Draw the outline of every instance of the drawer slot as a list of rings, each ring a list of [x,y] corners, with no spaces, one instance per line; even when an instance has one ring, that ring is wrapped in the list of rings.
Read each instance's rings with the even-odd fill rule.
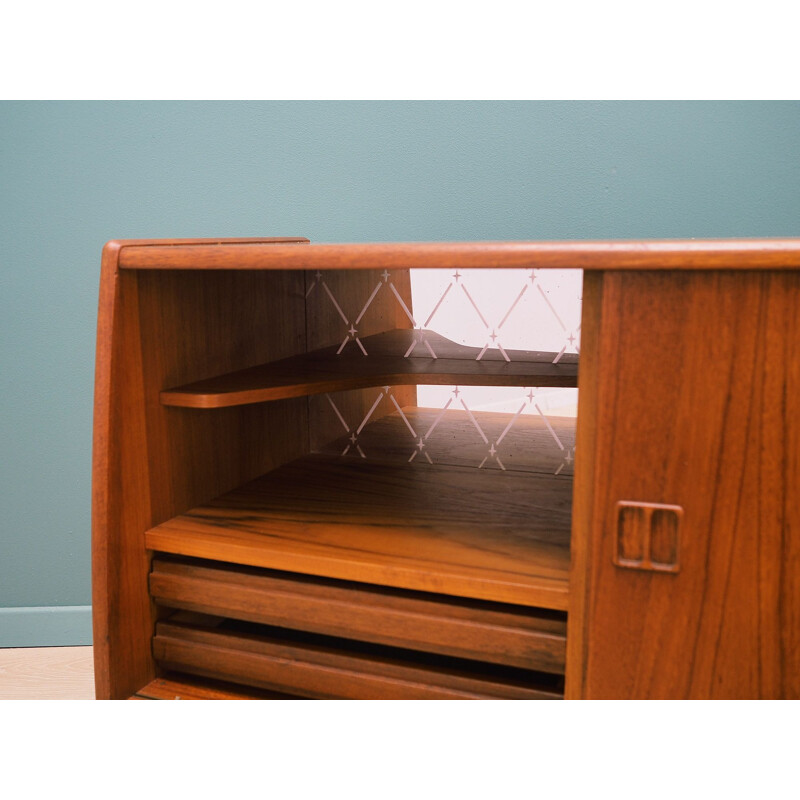
[[[183,623],[169,620],[157,623],[153,646],[154,656],[162,669],[312,698],[327,699],[559,699],[563,694],[560,679],[506,667],[491,666],[437,656],[426,656],[392,648],[369,645],[238,622],[219,620],[214,624]]]
[[[556,674],[564,673],[566,638],[566,615],[558,612],[395,589],[212,562],[156,556],[150,578],[150,594],[160,605],[218,616],[318,634]]]

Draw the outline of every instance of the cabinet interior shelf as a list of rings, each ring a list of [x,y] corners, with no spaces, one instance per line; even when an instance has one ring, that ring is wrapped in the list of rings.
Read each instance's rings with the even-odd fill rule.
[[[559,354],[552,352],[506,350],[508,362],[498,349],[486,349],[478,360],[482,348],[462,346],[430,331],[394,330],[346,342],[341,351],[339,345],[244,369],[163,391],[159,394],[163,405],[193,408],[221,408],[330,392],[368,388],[378,386],[415,384],[562,387],[577,387],[578,355],[565,353],[553,364]]]
[[[478,469],[458,464],[365,459],[317,452],[292,461],[236,489],[148,530],[145,545],[154,551],[420,591],[559,610],[567,610],[572,481],[570,474],[546,474],[552,465],[528,462],[520,469]],[[378,420],[376,438],[409,449],[409,436],[402,419],[395,415],[393,420]],[[515,423],[514,436],[536,439],[546,424],[536,416],[523,415]],[[463,412],[447,412],[439,423],[439,438],[446,442],[463,429]],[[574,421],[555,422],[566,441]],[[404,410],[407,419],[414,420],[431,411]]]

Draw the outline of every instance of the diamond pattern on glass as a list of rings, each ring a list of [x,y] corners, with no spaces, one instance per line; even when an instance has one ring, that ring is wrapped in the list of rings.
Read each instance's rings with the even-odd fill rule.
[[[326,394],[327,406],[337,419],[344,436],[333,443],[341,456],[365,459],[401,459],[410,464],[461,464],[481,469],[543,471],[556,475],[571,474],[575,454],[574,431],[577,390],[528,387],[417,386],[417,408],[403,408],[388,385],[380,389],[365,390],[366,412],[361,420],[347,419],[333,396]],[[436,342],[427,335],[434,332],[460,344],[476,348],[478,362],[493,349],[508,363],[514,350],[553,352],[553,363],[558,363],[566,353],[579,354],[582,274],[579,270],[468,270],[412,270],[412,303],[410,308],[393,282],[391,272],[385,269],[359,306],[359,314],[349,319],[320,272],[316,273],[306,295],[319,290],[341,319],[343,339],[336,352],[341,353],[352,343],[367,357],[367,348],[359,335],[359,326],[378,296],[387,292],[415,334],[403,357],[437,359]]]

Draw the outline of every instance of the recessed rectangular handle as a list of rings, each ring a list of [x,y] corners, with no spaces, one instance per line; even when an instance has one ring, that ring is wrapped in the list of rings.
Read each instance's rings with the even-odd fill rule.
[[[616,505],[616,528],[614,562],[617,566],[648,571],[676,573],[680,570],[679,557],[680,528],[684,511],[682,506],[632,501],[619,501]]]

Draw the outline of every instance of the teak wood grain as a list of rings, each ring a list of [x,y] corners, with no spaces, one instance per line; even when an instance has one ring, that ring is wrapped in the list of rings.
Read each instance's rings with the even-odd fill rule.
[[[118,249],[111,245],[104,248],[101,270],[95,378],[92,492],[92,556],[93,646],[97,698],[125,698],[156,676],[149,643],[154,619],[154,609],[143,585],[149,570],[149,559],[140,536],[151,520],[147,481],[148,457],[146,446],[138,315],[137,277],[135,273],[120,274],[117,267]]]
[[[800,239],[695,241],[442,243],[317,246],[296,238],[267,240],[151,240],[110,242],[103,251],[97,342],[92,502],[94,651],[97,697],[126,698],[160,680],[184,680],[170,669],[196,674],[210,693],[221,679],[241,686],[241,694],[279,691],[308,696],[485,696],[485,677],[467,676],[459,686],[437,669],[345,652],[347,647],[268,642],[241,632],[174,621],[158,628],[158,661],[153,652],[153,632],[165,611],[151,600],[147,586],[153,550],[347,580],[355,592],[363,583],[568,610],[565,695],[572,698],[715,697],[798,698],[800,669],[800,364]],[[330,449],[371,410],[380,386],[333,394],[347,422],[331,414],[324,394],[208,410],[163,406],[158,395],[164,391],[341,344],[344,319],[314,286],[323,274],[351,322],[365,297],[378,279],[391,281],[410,309],[409,268],[583,268],[584,278],[580,392],[574,492],[566,467],[557,478],[537,475],[538,459],[508,472],[467,468],[442,441],[442,464],[400,468],[395,406],[382,399],[362,440],[387,445],[385,460],[359,467],[332,457]],[[667,548],[676,568],[671,574],[618,564],[618,542],[645,528],[619,523],[620,502],[633,508],[676,507]],[[411,327],[411,321],[390,293],[383,292],[358,327],[364,336]],[[413,384],[389,388],[401,407],[416,406]],[[454,437],[472,434],[464,420],[448,417]],[[523,687],[542,696],[560,696],[558,686]]]
[[[291,462],[239,488],[150,529],[144,538],[149,549],[182,555],[403,588],[562,610],[566,609],[571,493],[569,478],[425,464],[413,467],[313,455]]]
[[[145,590],[150,558],[143,539],[146,529],[302,454],[309,450],[310,430],[306,397],[268,404],[222,409],[213,415],[163,407],[157,395],[166,386],[193,381],[305,352],[308,348],[304,271],[256,272],[222,268],[211,273],[193,270],[137,272],[121,271],[118,257],[128,247],[192,247],[190,240],[168,242],[111,242],[104,248],[101,274],[96,362],[93,461],[93,613],[96,689],[98,698],[126,698],[156,676],[149,642],[157,613]],[[223,263],[234,267],[239,240],[214,243]],[[372,317],[375,332],[403,326],[394,316],[388,321]],[[275,246],[288,240],[244,240],[260,247]],[[306,240],[296,239],[292,246],[305,246]],[[406,395],[413,402],[413,388]]]
[[[350,639],[564,675],[565,616],[506,605],[475,602],[418,593],[394,591],[375,586],[318,579],[284,573],[219,565],[213,562],[186,562],[155,558],[150,579],[150,593],[159,604],[217,616]]]
[[[453,668],[428,664],[379,651],[375,654],[364,653],[362,648],[348,650],[346,641],[338,645],[299,642],[295,639],[285,640],[276,635],[262,636],[161,622],[157,626],[153,644],[155,658],[168,669],[315,698],[345,699],[558,699],[561,695],[555,689],[536,686],[534,673],[526,681],[517,670],[514,678]]]
[[[94,408],[92,542],[93,623],[96,691],[99,698],[126,698],[157,676],[149,645],[156,614],[146,589],[149,560],[143,534],[149,527],[298,455],[307,450],[307,404],[302,400],[225,410],[214,418],[163,407],[157,397],[164,385],[204,378],[206,368],[218,373],[305,351],[303,273],[193,272],[138,273],[119,270],[120,247],[112,242],[104,248],[100,285]],[[287,302],[267,316],[262,310],[278,285],[282,291],[295,282],[294,307]],[[273,246],[266,239],[258,246]]]
[[[448,268],[578,268],[586,270],[795,270],[800,269],[800,239],[724,239],[717,240],[568,241],[564,242],[466,242],[335,244],[315,244],[300,248],[293,245],[276,245],[268,248],[255,244],[222,245],[197,242],[181,246],[150,244],[141,248],[134,242],[125,242],[119,263],[123,269],[292,269],[325,270]]]
[[[596,449],[598,432],[597,415],[597,396],[601,311],[604,273],[597,272],[584,274],[581,327],[583,368],[579,377],[577,426],[575,436],[575,457],[573,479],[572,525],[570,543],[571,559],[569,575],[569,592],[565,681],[565,698],[570,699],[582,698],[588,619],[587,611],[589,583],[587,576],[594,554],[593,547],[592,518]]]
[[[461,346],[434,332],[425,332],[425,338],[436,352],[436,358],[417,352],[407,357],[403,357],[419,334],[411,330],[395,330],[363,337],[360,341],[368,355],[364,355],[354,341],[339,355],[339,345],[163,391],[160,396],[164,405],[198,408],[219,408],[308,395],[373,387],[409,384],[541,387],[577,387],[578,357],[567,353],[555,364],[557,353],[508,350],[509,363],[495,350],[488,350],[478,362],[481,348]]]
[[[800,443],[799,274],[768,272],[664,274],[605,273],[597,328],[595,384],[581,400],[594,406],[590,419],[579,418],[579,460],[575,489],[585,504],[573,534],[589,552],[580,560],[587,579],[583,603],[583,633],[569,625],[580,651],[569,648],[567,695],[594,698],[800,698]],[[619,500],[680,505],[679,571],[673,574],[622,568],[613,564]],[[593,436],[585,436],[585,424],[595,427]],[[585,442],[593,452],[582,453]]]

